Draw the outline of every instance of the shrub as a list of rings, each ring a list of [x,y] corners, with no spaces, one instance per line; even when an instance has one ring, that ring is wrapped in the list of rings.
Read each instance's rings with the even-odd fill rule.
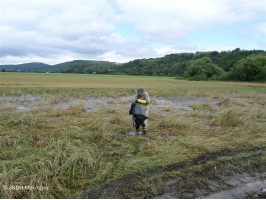
[[[195,81],[202,80],[207,80],[214,76],[219,77],[223,72],[224,71],[215,64],[211,62],[213,61],[208,57],[204,57],[199,59],[198,59],[190,63],[186,72],[186,76],[187,76],[189,80],[197,80]]]
[[[254,56],[250,56],[237,62],[230,71],[229,74],[229,78],[235,80],[246,81],[265,80],[266,80],[266,57],[263,55],[252,55]]]

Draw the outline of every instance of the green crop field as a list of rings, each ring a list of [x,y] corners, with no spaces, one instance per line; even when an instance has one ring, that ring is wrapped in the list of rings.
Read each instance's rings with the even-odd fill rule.
[[[75,197],[100,198],[149,198],[164,193],[163,189],[167,181],[179,178],[183,180],[188,180],[187,174],[204,175],[208,172],[213,175],[222,174],[225,170],[233,172],[265,171],[266,161],[265,149],[266,145],[266,114],[265,110],[266,98],[266,85],[255,83],[225,82],[195,82],[166,77],[109,76],[99,75],[22,73],[6,73],[0,73],[0,149],[0,198],[71,198]],[[140,87],[145,89],[151,97],[149,125],[146,137],[138,137],[128,134],[135,130],[132,126],[132,117],[128,113],[136,91]],[[200,181],[191,182],[191,187],[196,183]],[[35,187],[30,189],[25,186]]]

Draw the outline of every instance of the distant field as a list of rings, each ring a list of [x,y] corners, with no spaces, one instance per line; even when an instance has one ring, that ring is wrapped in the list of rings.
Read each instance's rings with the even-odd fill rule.
[[[230,190],[238,180],[231,180],[230,176],[237,173],[237,177],[244,176],[248,184],[257,177],[256,181],[261,183],[266,170],[266,114],[265,110],[266,100],[266,84],[230,82],[195,82],[166,77],[109,76],[99,75],[64,74],[14,73],[0,73],[0,198],[123,198],[143,198],[166,197],[171,193],[175,194],[181,191],[179,198],[197,198],[219,191]],[[131,117],[128,112],[136,91],[140,86],[149,92],[151,99],[149,121],[149,126],[145,137],[135,137]],[[34,186],[33,190],[22,188],[22,186]],[[18,190],[11,188],[18,185]],[[256,196],[241,196],[247,198]],[[201,195],[196,192],[202,191]]]
[[[48,87],[71,88],[133,88],[141,86],[145,86],[150,88],[175,87],[175,82],[174,78],[160,77],[139,77],[135,76],[103,75],[74,74],[58,74],[50,73],[46,74],[42,73],[0,73],[0,86],[7,86],[30,87]]]
[[[221,93],[240,93],[248,95],[252,95],[254,93],[266,93],[266,84],[231,82],[218,82],[194,81],[178,80],[172,77],[155,77],[150,76],[145,77],[141,76],[99,75],[65,74],[55,74],[51,73],[47,74],[41,73],[10,73],[6,72],[4,73],[0,73],[0,95],[4,93],[7,94],[17,94],[19,95],[23,93],[63,93],[67,92],[74,95],[78,94],[87,93],[89,88],[93,95],[101,95],[102,92],[105,95],[122,95],[135,92],[137,88],[144,88],[149,90],[152,95],[173,95],[177,94],[182,95],[218,95]]]

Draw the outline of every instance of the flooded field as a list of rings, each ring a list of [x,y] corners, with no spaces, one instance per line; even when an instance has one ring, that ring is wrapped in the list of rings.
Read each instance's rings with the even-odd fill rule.
[[[101,97],[89,96],[82,98],[68,97],[70,98],[58,98],[55,96],[46,96],[26,94],[27,95],[15,96],[8,96],[0,97],[0,112],[2,111],[9,110],[13,112],[22,112],[39,109],[43,112],[49,111],[50,109],[57,110],[65,110],[74,106],[81,106],[84,113],[88,113],[99,109],[115,109],[120,111],[118,112],[127,112],[129,109],[131,104],[134,100],[135,95],[131,95],[114,98],[115,97]],[[254,103],[252,98],[227,97],[219,98],[197,97],[187,98],[189,97],[175,96],[170,97],[157,97],[152,100],[150,107],[150,112],[160,116],[165,117],[172,113],[178,113],[183,114],[196,112],[197,114],[218,117],[221,111],[233,109],[245,109],[249,107],[254,107]],[[201,121],[200,127],[208,130],[213,128],[213,125],[209,125],[210,119],[206,119]],[[124,135],[135,135],[130,131],[126,133],[121,133]],[[262,101],[258,104],[265,105],[265,101]]]
[[[93,97],[76,98],[72,97],[61,99],[59,99],[55,96],[36,96],[29,94],[18,96],[8,96],[0,97],[0,105],[2,109],[12,109],[18,112],[23,111],[27,111],[38,107],[58,109],[66,109],[73,105],[78,104],[82,104],[86,108],[83,112],[89,112],[94,110],[100,107],[105,108],[130,108],[131,103],[134,101],[134,95],[118,97],[117,98],[111,97]],[[211,111],[207,111],[204,113],[211,115],[216,113],[212,112],[213,111],[217,112],[220,111],[222,105],[227,104],[231,102],[235,103],[234,108],[249,106],[253,105],[252,99],[248,98],[234,98],[230,97],[218,98],[196,97],[192,98],[187,98],[176,96],[171,97],[156,97],[152,100],[150,108],[153,112],[157,112],[160,114],[165,115],[170,112],[192,112],[197,109],[197,106],[204,106],[209,107]]]
[[[231,120],[236,120],[234,112],[229,121],[221,122],[224,113],[229,113],[233,110],[242,111],[247,115],[250,109],[260,112],[261,106],[265,106],[265,101],[261,99],[230,97],[211,98],[207,97],[192,97],[172,96],[168,97],[158,96],[151,100],[150,109],[151,118],[150,123],[151,128],[148,133],[152,140],[165,141],[179,141],[183,131],[191,131],[191,127],[196,127],[200,132],[213,134],[222,126],[234,127],[235,125],[231,125]],[[132,102],[134,101],[134,95],[121,96],[116,98],[112,97],[104,97],[88,96],[80,98],[74,97],[61,97],[46,95],[36,95],[26,94],[18,96],[4,96],[0,97],[0,113],[12,113],[23,116],[32,113],[37,113],[43,115],[50,115],[50,113],[61,113],[66,114],[70,111],[79,110],[80,114],[72,117],[71,121],[80,120],[86,120],[91,114],[100,113],[98,117],[115,124],[120,123],[121,119],[117,118],[116,113],[121,113],[126,123],[124,127],[116,131],[120,136],[131,137],[135,136],[135,132],[132,126],[131,116],[128,115],[128,111]],[[205,175],[192,180],[189,179],[190,175],[186,178],[169,178],[165,183],[158,186],[160,189],[156,190],[153,194],[145,192],[141,195],[135,197],[164,199],[173,198],[242,198],[250,197],[255,198],[265,196],[265,189],[266,179],[265,172],[256,172],[252,173],[246,173],[234,174],[229,176],[224,174],[210,178]],[[95,187],[93,195],[89,189],[81,193],[84,198],[102,197],[94,195],[101,189]],[[255,123],[261,125],[261,130],[265,130],[265,119],[259,117],[258,120],[249,117],[249,123]],[[82,131],[81,125],[71,125],[74,129]],[[201,181],[201,185],[189,186],[187,180],[193,184]],[[111,186],[107,185],[102,186],[101,190],[109,190]],[[40,119],[37,123],[40,127],[43,123]],[[121,193],[114,195],[114,197],[120,197]],[[242,121],[246,117],[242,114]],[[139,138],[144,137],[140,133]],[[128,179],[128,177],[122,177],[122,179]],[[144,150],[137,150],[138,153]],[[241,124],[241,120],[236,122]],[[206,158],[204,162],[209,161]],[[185,124],[189,123],[190,127]],[[131,183],[126,187],[130,187]],[[117,187],[121,187],[118,183]]]
[[[265,151],[266,137],[265,87],[252,87],[256,83],[196,82],[182,81],[171,78],[164,78],[113,76],[84,76],[78,75],[9,73],[5,78],[6,82],[1,79],[0,96],[0,198],[46,198],[154,198],[264,198],[266,155]],[[138,86],[145,88],[150,95],[151,101],[147,134],[136,137],[129,110]],[[21,186],[44,187],[47,191],[33,190],[12,190],[12,188]]]

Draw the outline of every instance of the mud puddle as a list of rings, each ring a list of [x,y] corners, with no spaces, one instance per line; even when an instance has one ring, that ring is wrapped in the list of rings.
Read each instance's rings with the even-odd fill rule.
[[[119,107],[123,104],[129,104],[130,106],[131,100],[135,98],[132,95],[128,96],[115,98],[109,97],[93,97],[77,98],[69,97],[71,98],[61,100],[56,98],[55,96],[48,97],[36,96],[28,94],[24,95],[18,96],[10,96],[0,97],[0,106],[4,108],[14,108],[19,112],[27,111],[39,106],[48,108],[51,107],[54,109],[67,109],[71,106],[79,104],[85,107],[84,112],[89,112],[100,107],[114,108]]]
[[[266,197],[266,172],[260,173],[237,173],[231,176],[221,175],[215,178],[202,178],[194,179],[192,180],[201,183],[201,184],[196,187],[192,187],[186,182],[191,180],[185,180],[185,181],[180,178],[170,180],[165,183],[165,190],[164,194],[153,197],[155,199],[162,199],[185,198],[190,198],[213,199],[226,199],[253,198]]]
[[[133,131],[128,131],[130,132],[127,132],[119,133],[124,136],[135,136],[135,133],[137,132]]]
[[[127,132],[119,133],[124,136],[132,136],[143,137],[144,136],[142,131],[139,132],[139,135],[136,135],[136,131],[128,131],[130,132]]]
[[[16,106],[17,111],[18,110],[23,110],[21,111],[25,110],[29,110],[29,108],[25,106],[21,105],[20,105]]]
[[[35,96],[28,94],[24,95],[18,96],[10,96],[0,97],[0,105],[1,107],[10,108],[14,107],[17,111],[27,111],[31,109],[38,104],[44,104],[48,102],[48,100],[39,96]]]
[[[0,97],[0,106],[5,107],[15,107],[19,111],[26,111],[31,109],[35,106],[51,106],[55,109],[66,109],[73,105],[78,103],[83,104],[86,108],[85,112],[89,112],[98,107],[118,107],[122,104],[126,104],[129,108],[134,99],[135,95],[130,95],[116,98],[110,97],[93,97],[77,98],[69,97],[71,98],[61,100],[56,98],[55,96],[47,97],[40,96],[36,96],[29,94],[18,96],[12,96]],[[164,97],[160,97],[155,99],[150,103],[152,103],[151,110],[158,111],[176,111],[181,110],[187,112],[191,112],[194,110],[189,106],[196,102],[205,103],[210,101],[205,98],[184,98],[176,97],[168,98]]]
[[[127,132],[124,132],[120,133],[120,135],[125,136],[132,136],[141,137],[145,137],[145,136],[145,134],[144,136],[142,131],[139,132],[139,135],[136,135],[136,131],[131,131]],[[175,136],[168,134],[161,134],[163,135],[159,135],[156,137],[163,139],[168,139],[174,137],[175,137]],[[148,135],[152,133],[148,133],[149,134],[146,134],[147,137]]]
[[[213,126],[208,125],[208,122],[210,121],[204,121],[199,125],[202,127],[206,130],[210,130],[211,129],[215,127]]]
[[[194,109],[190,107],[191,104],[199,100],[198,98],[194,99],[190,99],[186,98],[186,99],[174,97],[175,98],[169,98],[171,99],[165,98],[159,98],[155,99],[155,101],[153,107],[151,107],[151,110],[160,111],[177,111],[182,109],[183,110],[187,112],[192,112]],[[201,101],[203,101],[202,99]]]
[[[250,197],[257,198],[261,196],[262,198],[262,196],[266,197],[266,180],[262,180],[264,181],[257,181],[244,184],[238,186],[233,189],[219,192],[211,194],[212,195],[202,197],[202,198],[207,199],[226,199],[245,198]]]
[[[129,95],[115,98],[111,97],[99,97],[89,96],[82,98],[77,98],[71,97],[64,99],[57,98],[56,96],[43,96],[39,95],[35,96],[30,94],[18,96],[4,96],[0,97],[0,106],[3,110],[11,108],[18,112],[23,112],[28,111],[34,108],[37,109],[41,107],[44,111],[51,108],[57,110],[67,109],[72,106],[80,105],[80,106],[84,107],[84,112],[87,113],[102,107],[105,108],[127,108],[129,109],[132,102],[134,101],[135,95]],[[184,113],[195,112],[194,107],[203,104],[208,105],[215,110],[212,111],[204,110],[200,111],[200,114],[204,114],[212,116],[217,116],[217,113],[220,109],[220,104],[226,103],[228,98],[224,100],[224,99],[201,97],[195,97],[187,98],[176,96],[171,97],[154,97],[151,102],[150,109],[151,112],[159,112],[163,117],[169,114],[167,113],[179,112]],[[201,126],[207,129],[211,129],[211,127],[202,122]]]
[[[127,198],[144,199],[148,198],[161,199],[168,199],[203,198],[218,198],[222,199],[227,198],[265,198],[265,187],[266,175],[265,166],[250,168],[245,172],[239,170],[225,169],[222,167],[228,165],[225,163],[222,164],[219,172],[213,174],[213,167],[219,167],[219,165],[208,165],[200,171],[195,171],[187,172],[186,175],[174,178],[170,178],[152,189],[146,190],[140,190],[135,186],[155,175],[162,174],[162,175],[181,170],[185,170],[198,165],[204,165],[208,162],[218,160],[219,157],[228,156],[235,156],[244,151],[231,151],[226,149],[219,152],[199,155],[198,157],[187,162],[172,164],[174,165],[165,166],[149,171],[151,172],[129,174],[119,178],[81,192],[83,198],[95,199],[96,198]],[[265,150],[256,148],[245,151],[246,153],[253,152],[252,157],[243,159],[250,160],[257,156],[261,156]],[[237,164],[240,160],[236,160]]]

